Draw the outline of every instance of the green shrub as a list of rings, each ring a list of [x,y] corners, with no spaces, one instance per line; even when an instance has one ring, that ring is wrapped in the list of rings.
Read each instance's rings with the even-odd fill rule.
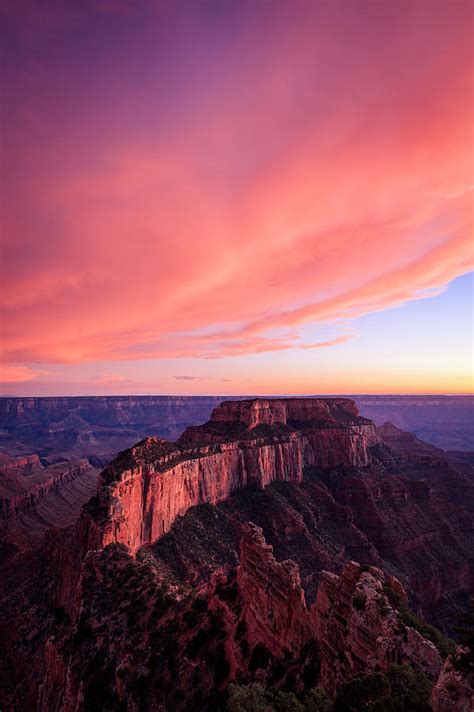
[[[277,712],[305,712],[305,708],[303,704],[298,700],[294,693],[288,692],[279,691],[274,698],[273,706]]]
[[[413,612],[402,598],[391,588],[386,585],[384,592],[390,604],[398,610],[402,623],[407,626],[413,628],[426,638],[435,644],[443,657],[446,657],[455,651],[455,644],[453,640],[446,636],[436,627],[427,623]]]
[[[360,673],[346,683],[336,698],[334,705],[334,712],[429,712],[431,709],[429,701],[432,684],[425,674],[416,671],[408,665],[390,665],[385,672],[367,673]]]
[[[401,607],[399,611],[402,622],[407,626],[415,629],[424,637],[434,643],[444,658],[455,651],[455,644],[453,640],[445,636],[440,630],[424,621],[420,618],[412,611],[406,607]]]
[[[305,712],[330,712],[333,708],[332,702],[329,699],[325,692],[320,686],[311,690],[306,696],[304,700],[304,706]]]
[[[464,649],[462,653],[455,657],[454,663],[457,669],[466,674],[470,672],[472,674],[474,670],[474,598],[471,598],[468,610],[458,614],[457,624],[454,629],[460,646]]]
[[[256,682],[248,686],[230,684],[228,689],[229,695],[226,707],[226,712],[274,712],[274,709],[267,699],[264,687]]]
[[[361,712],[366,710],[372,712],[374,704],[380,701],[389,701],[391,690],[390,684],[385,674],[378,672],[369,674],[361,673],[357,675],[344,685],[337,697],[334,704],[334,712]]]

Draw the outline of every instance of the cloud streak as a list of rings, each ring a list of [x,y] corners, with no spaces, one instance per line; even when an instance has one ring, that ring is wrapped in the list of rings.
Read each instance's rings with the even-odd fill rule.
[[[31,33],[31,4],[22,2],[22,13],[8,12],[13,41],[7,75],[6,200],[4,262],[3,354],[7,379],[35,378],[31,363],[75,364],[89,361],[187,357],[210,359],[283,351],[332,348],[349,341],[349,333],[313,343],[300,338],[302,324],[343,329],[355,318],[438,292],[457,276],[472,269],[472,184],[471,43],[467,3],[449,9],[424,3],[365,4],[363,23],[355,5],[321,4],[274,8],[271,17],[262,9],[243,11],[227,8],[216,29],[197,10],[175,15],[170,7],[160,15],[116,1],[88,5],[88,12],[56,10],[50,22]],[[80,44],[76,23],[94,28]],[[38,46],[43,50],[41,64],[33,60]],[[62,66],[55,61],[57,51],[65,52]],[[103,375],[104,383],[118,382],[118,377]]]

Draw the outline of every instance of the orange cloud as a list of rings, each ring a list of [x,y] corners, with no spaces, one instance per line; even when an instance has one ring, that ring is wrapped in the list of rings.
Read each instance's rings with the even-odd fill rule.
[[[4,364],[0,364],[0,382],[5,383],[19,383],[36,379],[39,376],[49,372],[42,370],[34,370],[25,366],[19,366]]]

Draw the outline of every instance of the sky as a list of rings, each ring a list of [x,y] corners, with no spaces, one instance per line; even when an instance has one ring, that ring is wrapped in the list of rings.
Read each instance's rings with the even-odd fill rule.
[[[473,154],[472,4],[469,0],[393,2],[323,0],[311,2],[124,0],[18,0],[0,5],[2,60],[2,285],[0,390],[3,395],[369,393],[467,393],[473,391]]]

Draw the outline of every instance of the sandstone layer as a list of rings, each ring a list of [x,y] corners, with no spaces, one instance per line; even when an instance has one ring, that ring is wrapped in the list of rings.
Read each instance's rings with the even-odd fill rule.
[[[326,467],[340,465],[346,467],[367,466],[371,461],[370,448],[379,441],[374,425],[359,416],[353,402],[340,399],[333,402],[315,399],[273,400],[225,402],[214,411],[209,422],[203,426],[188,428],[175,445],[159,438],[147,438],[111,464],[101,475],[97,505],[99,526],[96,530],[99,537],[96,547],[102,547],[112,542],[126,544],[134,553],[143,545],[153,542],[168,531],[177,517],[185,513],[190,507],[205,503],[215,504],[227,498],[235,491],[248,487],[263,488],[275,481],[302,482],[304,468],[308,466]]]

